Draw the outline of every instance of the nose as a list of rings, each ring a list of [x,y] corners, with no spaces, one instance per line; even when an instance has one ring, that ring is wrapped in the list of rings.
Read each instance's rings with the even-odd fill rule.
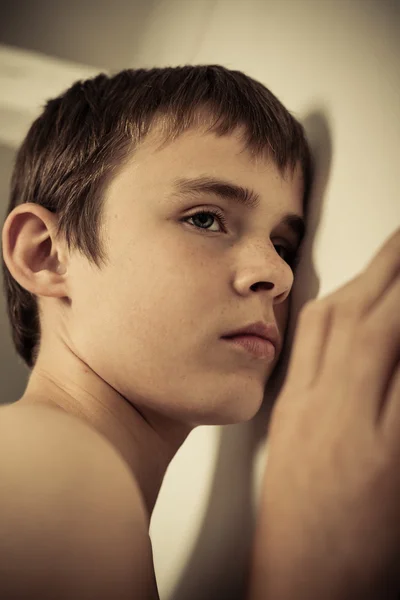
[[[293,283],[294,276],[290,266],[279,255],[272,244],[265,251],[265,243],[262,249],[260,245],[252,249],[251,256],[247,253],[246,257],[242,256],[240,266],[236,269],[234,283],[235,290],[242,295],[247,295],[251,292],[259,292],[261,291],[271,297],[274,303],[284,302],[290,293]]]

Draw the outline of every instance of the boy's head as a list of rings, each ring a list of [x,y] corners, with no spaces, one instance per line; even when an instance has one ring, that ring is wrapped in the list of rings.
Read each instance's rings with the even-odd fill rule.
[[[17,156],[11,187],[11,197],[3,230],[3,276],[12,335],[16,350],[29,368],[63,362],[67,355],[75,357],[128,400],[161,409],[168,398],[168,413],[183,417],[186,409],[195,422],[217,422],[211,404],[220,382],[224,381],[224,396],[218,398],[219,410],[230,403],[228,422],[250,418],[259,406],[238,406],[233,397],[243,398],[244,386],[259,386],[260,394],[275,364],[256,362],[226,346],[220,336],[256,320],[276,323],[283,337],[293,276],[290,253],[301,240],[281,221],[288,212],[302,216],[311,181],[311,158],[303,128],[267,88],[242,73],[216,65],[133,70],[76,83],[62,95],[48,102],[41,116],[33,124]],[[254,190],[260,201],[252,209],[212,192],[210,177]],[[184,180],[197,179],[198,192]],[[231,194],[231,189],[222,185],[215,189]],[[210,213],[217,209],[226,223]]]

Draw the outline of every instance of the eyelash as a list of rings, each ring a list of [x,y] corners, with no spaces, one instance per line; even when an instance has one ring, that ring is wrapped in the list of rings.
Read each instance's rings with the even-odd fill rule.
[[[200,215],[206,214],[210,214],[217,218],[224,230],[225,228],[226,230],[227,220],[223,213],[217,209],[210,209],[206,210],[202,210],[192,214],[184,219],[182,220],[186,221]],[[288,248],[281,244],[277,245],[285,249],[288,254],[288,258],[287,262],[294,272],[300,261],[301,256],[300,249],[296,250]],[[202,227],[198,227],[189,223],[189,224],[198,229],[200,229],[208,233],[217,233],[215,232],[210,232],[206,229]]]

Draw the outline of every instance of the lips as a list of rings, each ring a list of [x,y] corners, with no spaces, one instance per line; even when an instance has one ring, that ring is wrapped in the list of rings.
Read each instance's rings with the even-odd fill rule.
[[[243,349],[255,357],[261,359],[275,360],[276,352],[276,348],[269,340],[253,335],[237,335],[223,338],[234,347]]]
[[[279,333],[274,323],[266,323],[262,321],[257,321],[230,332],[222,336],[225,338],[238,338],[241,336],[252,336],[258,339],[267,340],[272,343],[277,352],[279,345]]]

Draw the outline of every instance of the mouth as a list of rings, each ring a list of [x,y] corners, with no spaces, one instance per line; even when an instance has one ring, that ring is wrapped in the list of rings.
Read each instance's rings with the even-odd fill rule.
[[[230,343],[233,349],[246,352],[256,358],[264,360],[273,361],[276,355],[276,349],[274,344],[269,340],[256,335],[248,334],[241,334],[239,335],[223,337],[223,339]]]
[[[268,359],[274,359],[280,345],[280,336],[277,327],[273,321],[270,322],[258,321],[246,325],[238,329],[226,333],[222,338],[229,340],[250,353],[259,358]]]

